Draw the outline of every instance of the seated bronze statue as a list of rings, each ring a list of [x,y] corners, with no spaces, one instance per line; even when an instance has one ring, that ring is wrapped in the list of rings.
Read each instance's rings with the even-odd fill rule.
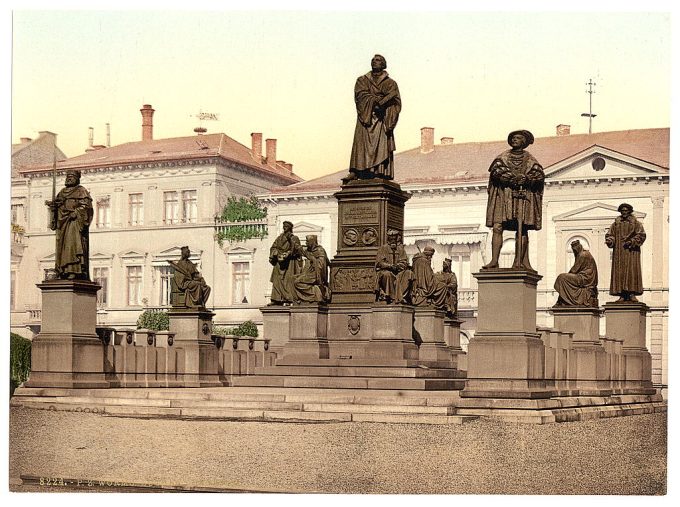
[[[579,241],[575,240],[570,244],[575,257],[575,261],[573,266],[568,273],[560,274],[555,281],[554,288],[558,292],[559,296],[555,306],[574,306],[599,307],[597,286],[598,280],[597,267],[594,259],[589,251],[585,250]]]
[[[181,250],[181,259],[178,261],[168,261],[174,268],[174,274],[171,280],[171,304],[173,307],[186,308],[204,308],[211,291],[211,289],[200,274],[194,263],[189,260],[190,254],[190,249],[185,245]]]
[[[318,244],[318,240],[316,235],[308,235],[306,238],[306,247],[302,247],[302,254],[305,258],[305,264],[301,272],[294,277],[293,282],[297,304],[308,303],[324,303],[330,301],[330,289],[328,285],[328,271],[330,262],[324,248]]]
[[[375,290],[377,301],[383,301],[388,304],[395,303],[403,303],[410,304],[410,289],[413,278],[413,274],[408,263],[408,257],[399,239],[399,231],[390,228],[387,233],[387,244],[380,246],[376,255],[375,269],[377,273]]]

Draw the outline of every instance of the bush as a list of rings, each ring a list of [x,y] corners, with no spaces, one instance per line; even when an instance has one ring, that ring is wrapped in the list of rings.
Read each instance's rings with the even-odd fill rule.
[[[19,335],[14,333],[10,333],[10,394],[13,394],[14,388],[27,380],[29,376],[31,367],[31,344],[30,340],[26,339]]]
[[[262,206],[255,196],[245,197],[242,196],[238,198],[234,197],[229,197],[226,204],[223,209],[219,219],[225,222],[238,222],[259,220],[267,217],[267,208]]]
[[[169,329],[169,317],[167,312],[161,311],[145,310],[139,317],[137,321],[137,329],[146,329],[158,331],[165,331]]]
[[[230,328],[218,326],[213,326],[213,334],[221,336],[241,336],[258,337],[258,333],[257,326],[251,321],[247,321],[234,328]]]

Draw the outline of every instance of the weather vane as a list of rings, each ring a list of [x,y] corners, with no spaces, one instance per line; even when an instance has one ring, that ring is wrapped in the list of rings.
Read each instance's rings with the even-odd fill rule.
[[[592,134],[592,119],[598,115],[592,113],[592,94],[596,92],[594,92],[593,88],[596,84],[589,78],[589,82],[585,84],[589,87],[586,91],[589,95],[589,113],[582,113],[581,116],[589,118],[589,134]]]
[[[199,126],[193,129],[198,134],[202,134],[207,132],[207,130],[202,124],[203,121],[219,121],[219,113],[211,113],[200,111],[198,113],[190,116],[198,118],[199,122]]]

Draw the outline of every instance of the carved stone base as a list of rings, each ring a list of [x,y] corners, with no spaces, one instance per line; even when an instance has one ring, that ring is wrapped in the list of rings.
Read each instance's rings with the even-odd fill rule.
[[[285,362],[290,363],[297,360],[316,359],[329,359],[329,348],[327,336],[328,322],[328,308],[324,305],[302,305],[289,307],[289,324],[290,334],[289,341],[283,346],[280,356]]]
[[[182,374],[183,385],[187,387],[206,387],[222,385],[219,379],[219,364],[218,349],[211,339],[212,333],[212,320],[214,313],[204,309],[173,309],[168,312],[170,324],[170,332],[174,334],[174,343],[176,347],[184,349],[184,366]]]
[[[260,310],[263,316],[263,336],[270,340],[269,346],[269,350],[278,354],[282,351],[284,345],[288,343],[290,335],[290,306],[285,306],[271,305],[269,306],[261,307]]]
[[[26,387],[102,388],[110,387],[105,379],[104,345],[96,333],[96,293],[101,287],[93,282],[73,280],[51,280],[37,285],[42,292],[42,322],[40,334],[31,342],[31,371]]]

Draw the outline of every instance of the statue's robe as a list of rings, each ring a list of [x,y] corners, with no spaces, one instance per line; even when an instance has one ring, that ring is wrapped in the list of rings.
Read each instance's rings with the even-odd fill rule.
[[[296,295],[294,284],[295,276],[301,272],[303,265],[301,258],[301,245],[298,237],[292,234],[281,233],[275,240],[270,249],[270,255],[269,259],[273,267],[272,273],[270,279],[272,285],[271,302],[275,304],[291,303],[295,301]]]
[[[374,175],[389,179],[393,179],[393,153],[396,147],[392,130],[396,127],[401,109],[401,100],[397,84],[384,70],[375,82],[371,72],[359,77],[356,82],[354,92],[357,115],[357,119],[350,161],[350,171],[357,172],[369,170]],[[382,112],[377,114],[373,108],[377,105],[382,106]]]
[[[187,307],[204,308],[211,291],[211,289],[204,281],[194,263],[187,259],[181,259],[173,264],[174,272],[173,278],[178,290],[186,295],[185,303]]]
[[[408,302],[411,284],[413,279],[413,274],[409,267],[407,254],[405,252],[403,245],[397,245],[396,249],[392,249],[391,245],[387,244],[379,247],[376,257],[376,269],[377,273],[376,282],[376,292],[378,300],[385,300],[398,303],[404,302]],[[395,272],[386,266],[396,266]]]
[[[486,217],[486,226],[491,227],[495,224],[502,224],[504,230],[517,230],[517,220],[521,212],[524,226],[528,229],[540,230],[542,226],[542,200],[545,176],[542,167],[530,153],[523,151],[516,153],[511,150],[507,150],[497,157],[492,163],[489,169],[488,197]],[[521,189],[512,181],[514,177],[522,174],[528,177],[528,182]],[[524,198],[519,198],[518,191],[522,191]]]
[[[610,294],[620,296],[625,293],[639,295],[643,294],[643,287],[640,254],[640,247],[647,237],[642,224],[632,215],[625,219],[617,217],[606,234],[605,239],[613,242],[613,250],[610,289]],[[630,243],[627,248],[624,243]]]
[[[448,315],[455,316],[457,313],[458,302],[457,293],[457,279],[454,272],[437,272],[434,276],[435,282],[435,290],[433,296],[433,305],[444,310]]]
[[[599,307],[597,286],[598,282],[598,273],[596,264],[593,257],[589,251],[583,250],[576,256],[574,264],[568,273],[563,273],[558,276],[555,282],[554,287],[559,295],[557,306],[578,306]]]
[[[79,185],[72,187],[66,187],[59,192],[55,200],[58,204],[56,220],[56,237],[55,268],[59,276],[63,278],[69,275],[73,278],[89,280],[89,227],[93,218],[92,200],[89,193],[84,187]]]
[[[296,296],[296,301],[305,302],[325,302],[330,300],[330,290],[328,286],[328,274],[329,260],[325,250],[322,246],[318,245],[313,249],[307,249],[305,264],[301,272],[295,276],[294,285]]]

